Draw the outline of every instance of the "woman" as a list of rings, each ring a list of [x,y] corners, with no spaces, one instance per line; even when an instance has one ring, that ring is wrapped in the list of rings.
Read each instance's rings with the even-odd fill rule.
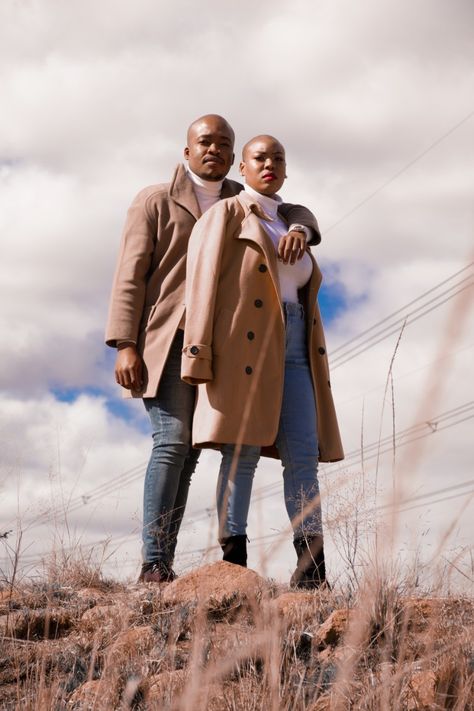
[[[187,264],[186,317],[182,366],[182,377],[186,382],[199,385],[193,427],[193,444],[197,447],[219,447],[223,453],[217,492],[221,543],[225,559],[246,565],[246,527],[253,477],[260,453],[279,457],[283,464],[285,504],[292,524],[298,563],[291,580],[293,586],[306,588],[317,587],[326,581],[317,467],[319,461],[336,461],[344,458],[331,392],[324,336],[316,298],[322,275],[306,245],[304,232],[298,241],[286,235],[288,227],[277,212],[281,201],[276,194],[286,178],[285,148],[274,138],[264,134],[253,139],[244,147],[240,169],[246,185],[243,192],[214,206],[197,222],[190,239]]]

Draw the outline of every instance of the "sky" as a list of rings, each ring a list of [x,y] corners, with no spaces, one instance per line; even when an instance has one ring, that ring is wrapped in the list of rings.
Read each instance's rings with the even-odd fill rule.
[[[472,41],[474,4],[460,0],[317,0],[224,3],[147,0],[3,0],[0,7],[0,283],[2,350],[0,377],[0,462],[1,532],[12,531],[0,541],[0,569],[8,573],[12,553],[19,544],[22,575],[36,574],[38,561],[51,550],[102,551],[104,569],[113,576],[133,578],[139,566],[142,484],[151,439],[142,402],[123,402],[113,378],[114,352],[103,344],[110,287],[125,213],[134,195],[146,185],[168,181],[183,151],[187,126],[195,118],[210,111],[224,115],[236,130],[236,155],[251,136],[269,132],[287,147],[288,179],[281,193],[285,200],[305,204],[317,215],[324,240],[314,251],[325,277],[321,295],[335,399],[347,460],[338,466],[320,466],[329,570],[341,582],[351,572],[351,539],[357,523],[360,540],[357,572],[366,564],[392,524],[385,507],[394,493],[404,502],[394,529],[394,556],[417,561],[430,581],[443,570],[454,586],[473,582],[473,353],[472,262],[474,258],[474,51]],[[288,579],[294,562],[278,463],[262,459],[257,472],[249,526],[251,566],[281,581]],[[184,571],[204,560],[217,558],[214,501],[219,455],[204,451],[194,478],[178,551],[177,570]],[[228,177],[238,179],[235,165]]]

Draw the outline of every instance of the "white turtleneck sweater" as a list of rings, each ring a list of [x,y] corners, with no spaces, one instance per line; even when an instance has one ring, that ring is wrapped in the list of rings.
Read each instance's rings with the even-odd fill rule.
[[[278,272],[282,302],[298,303],[298,290],[308,282],[312,274],[313,264],[309,255],[306,251],[302,258],[293,265],[283,263],[279,258],[278,263]],[[270,197],[261,194],[245,184],[245,191],[260,205],[268,219],[259,218],[260,222],[272,240],[276,251],[282,236],[286,235],[289,229],[277,212],[282,199],[278,196]]]
[[[188,168],[186,170],[189,177],[193,184],[193,188],[202,214],[208,210],[213,205],[219,201],[223,183],[223,180],[217,181],[210,181],[204,180],[195,174]]]

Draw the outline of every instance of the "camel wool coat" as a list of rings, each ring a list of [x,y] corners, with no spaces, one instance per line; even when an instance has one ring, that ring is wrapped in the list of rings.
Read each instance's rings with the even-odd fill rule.
[[[135,342],[143,361],[144,386],[142,390],[124,390],[125,397],[156,397],[160,381],[170,348],[177,331],[184,323],[186,256],[190,234],[201,213],[192,183],[183,164],[178,164],[170,183],[153,185],[142,190],[136,197],[129,208],[123,234],[113,283],[105,338],[107,345],[115,348],[119,340]],[[313,244],[321,240],[316,219],[307,208],[297,205],[284,204],[281,208],[282,215],[293,224],[302,223],[313,230]],[[244,188],[239,182],[224,179],[221,193],[222,199],[238,194]]]
[[[182,362],[182,377],[186,382],[199,385],[193,424],[193,445],[200,447],[229,443],[262,446],[262,454],[278,456],[274,443],[278,429],[283,392],[285,348],[285,323],[279,287],[276,251],[271,239],[259,221],[259,217],[268,218],[249,194],[242,192],[213,206],[197,223],[192,232],[188,248],[186,295],[186,321]],[[306,317],[309,358],[317,408],[319,455],[321,461],[338,461],[344,457],[331,390],[327,355],[322,323],[316,297],[323,277],[312,254],[313,270],[311,278],[300,294]]]

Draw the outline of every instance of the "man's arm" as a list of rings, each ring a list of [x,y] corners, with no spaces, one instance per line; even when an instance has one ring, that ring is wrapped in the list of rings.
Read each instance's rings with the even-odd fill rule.
[[[117,341],[126,341],[137,342],[139,328],[144,306],[147,278],[156,241],[156,216],[150,215],[148,204],[149,191],[142,191],[135,199],[129,209],[122,237],[112,289],[106,333],[106,344],[112,347],[117,347]]]
[[[321,241],[321,237],[316,217],[304,206],[285,203],[281,204],[279,211],[289,224],[289,229],[288,234],[281,238],[278,247],[278,257],[286,264],[293,264],[303,257],[308,245],[316,245]]]
[[[282,203],[279,208],[279,211],[288,223],[291,231],[291,226],[303,226],[309,229],[309,238],[306,243],[310,246],[315,246],[321,242],[321,236],[317,220],[316,218],[310,210],[302,205],[286,203]]]
[[[140,192],[129,208],[122,238],[112,289],[106,333],[106,344],[117,349],[115,372],[116,382],[127,389],[140,389],[142,385],[142,360],[136,349],[136,344],[145,301],[146,283],[156,240],[156,218],[150,213],[147,203],[149,195],[149,190]]]

